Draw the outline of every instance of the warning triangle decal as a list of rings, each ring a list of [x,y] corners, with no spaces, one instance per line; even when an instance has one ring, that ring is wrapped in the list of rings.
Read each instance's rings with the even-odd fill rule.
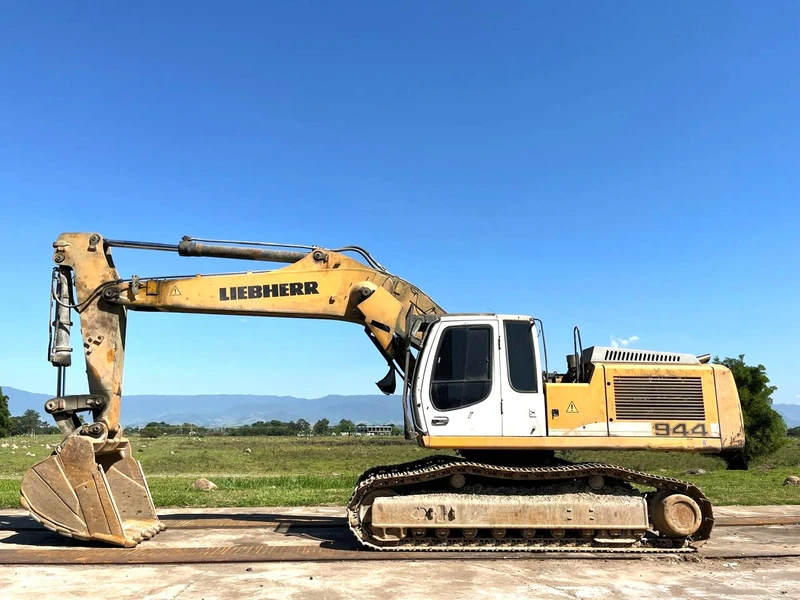
[[[578,413],[578,411],[574,403],[575,402],[570,402],[570,403],[566,411],[566,413]]]
[[[181,294],[176,285],[171,292],[170,296],[180,296]]]

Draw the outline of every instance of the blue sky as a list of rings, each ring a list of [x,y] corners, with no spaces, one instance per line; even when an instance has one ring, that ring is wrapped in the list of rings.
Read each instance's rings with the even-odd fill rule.
[[[0,384],[38,392],[55,391],[55,369],[46,361],[48,296],[52,243],[61,231],[97,231],[111,238],[177,243],[182,235],[368,248],[390,270],[420,286],[449,311],[490,311],[536,315],[545,322],[551,364],[563,369],[573,326],[580,325],[585,345],[610,345],[613,336],[639,348],[735,356],[766,365],[779,402],[800,402],[797,361],[800,156],[800,9],[795,3],[694,2],[367,2],[105,3],[87,2],[5,3],[0,28],[0,195],[3,229],[0,239]],[[312,321],[134,313],[130,319],[124,390],[128,393],[259,393],[316,397],[331,393],[374,393],[385,364],[357,326]],[[127,251],[114,253],[124,277],[238,270],[240,264]],[[86,389],[81,360],[68,375],[68,392]]]

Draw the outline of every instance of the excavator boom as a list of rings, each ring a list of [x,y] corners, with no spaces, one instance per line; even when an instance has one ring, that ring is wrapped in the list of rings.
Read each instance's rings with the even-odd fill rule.
[[[97,233],[63,233],[54,244],[53,308],[50,359],[59,371],[57,396],[46,403],[45,409],[55,420],[65,437],[50,457],[33,466],[23,477],[20,500],[33,516],[52,530],[80,539],[94,539],[130,547],[162,530],[140,465],[132,456],[130,442],[124,437],[120,421],[127,314],[129,310],[330,319],[360,324],[390,366],[390,374],[378,383],[384,393],[394,393],[394,372],[406,366],[399,360],[410,347],[419,347],[420,340],[407,330],[412,316],[444,314],[444,310],[418,288],[391,274],[359,247],[347,247],[337,251],[314,247],[302,251],[263,247],[206,244],[186,237],[177,245],[107,240]],[[121,278],[112,259],[112,247],[174,252],[181,255],[289,263],[276,270],[187,277]],[[79,316],[90,393],[68,396],[63,388],[64,369],[71,364],[70,329],[73,309]],[[346,256],[343,251],[360,253],[369,265]],[[92,422],[82,423],[78,414],[91,411]]]

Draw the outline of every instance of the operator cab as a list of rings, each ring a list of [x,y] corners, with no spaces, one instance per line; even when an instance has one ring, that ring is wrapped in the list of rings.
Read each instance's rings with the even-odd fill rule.
[[[409,388],[407,412],[412,417],[414,431],[423,435],[468,437],[496,437],[503,436],[526,437],[547,435],[541,359],[537,342],[539,332],[532,318],[520,315],[463,314],[441,316],[421,324],[419,330],[425,333]]]

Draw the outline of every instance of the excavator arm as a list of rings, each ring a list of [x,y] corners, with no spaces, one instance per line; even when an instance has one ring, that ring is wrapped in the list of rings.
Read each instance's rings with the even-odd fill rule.
[[[123,435],[120,419],[127,316],[128,310],[283,317],[339,320],[360,324],[390,366],[389,374],[377,384],[385,394],[394,393],[395,370],[403,371],[409,348],[419,348],[421,338],[409,330],[413,316],[442,315],[445,311],[419,289],[387,271],[361,248],[351,247],[335,250],[305,246],[304,251],[279,249],[274,245],[247,246],[209,244],[186,237],[177,245],[107,240],[96,233],[62,233],[54,244],[53,304],[50,361],[59,369],[57,396],[46,403],[45,410],[54,418],[65,437],[50,457],[35,465],[23,476],[21,500],[34,517],[53,530],[81,539],[95,539],[130,547],[162,530],[140,464],[132,458],[130,444]],[[113,247],[172,252],[182,255],[286,263],[276,270],[177,277],[120,277],[112,257]],[[64,371],[71,363],[70,331],[72,310],[79,314],[89,393],[69,396],[64,393]],[[345,255],[343,251],[359,252],[369,265]],[[80,412],[92,412],[92,422],[81,423]]]

